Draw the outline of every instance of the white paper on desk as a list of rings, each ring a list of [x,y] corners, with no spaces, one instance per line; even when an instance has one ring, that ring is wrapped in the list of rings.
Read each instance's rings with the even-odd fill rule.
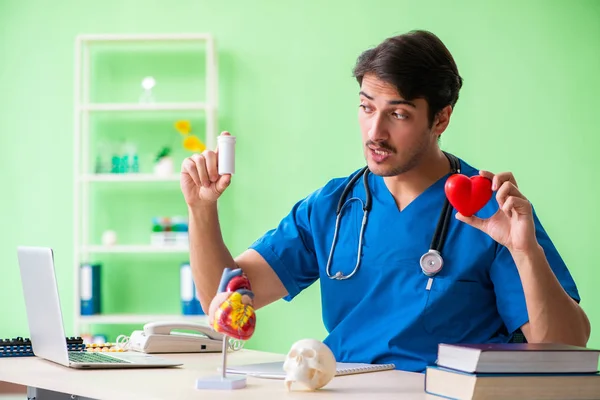
[[[283,361],[277,362],[258,363],[235,366],[228,366],[226,369],[227,373],[239,374],[262,378],[275,379],[285,379],[286,373],[283,369]],[[378,364],[356,363],[347,363],[337,362],[336,372],[336,376],[373,372],[394,369],[396,365],[392,364]]]

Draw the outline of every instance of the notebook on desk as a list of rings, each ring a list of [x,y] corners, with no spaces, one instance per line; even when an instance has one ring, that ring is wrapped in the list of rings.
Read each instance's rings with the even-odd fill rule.
[[[283,361],[277,362],[258,363],[235,366],[228,366],[226,369],[227,373],[239,374],[262,378],[277,379],[285,379],[286,373],[283,369]],[[396,368],[394,364],[378,364],[356,363],[348,363],[338,362],[336,369],[336,376],[339,376],[389,370]]]

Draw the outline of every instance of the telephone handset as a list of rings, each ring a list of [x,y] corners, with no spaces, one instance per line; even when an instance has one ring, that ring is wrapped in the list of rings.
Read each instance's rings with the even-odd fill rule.
[[[183,330],[189,330],[196,331],[211,339],[220,341],[223,337],[223,335],[213,330],[207,325],[196,323],[177,321],[159,321],[145,324],[143,330],[146,335],[154,334],[165,335],[169,335],[174,329]]]
[[[143,330],[135,330],[130,336],[128,345],[130,350],[148,353],[177,353],[222,352],[222,345],[223,335],[211,329],[209,326],[196,323],[177,321],[158,321],[145,324]],[[194,333],[175,332],[175,330],[183,330],[194,331]]]

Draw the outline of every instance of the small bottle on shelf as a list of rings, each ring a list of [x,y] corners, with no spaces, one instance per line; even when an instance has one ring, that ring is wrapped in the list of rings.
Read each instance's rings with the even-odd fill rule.
[[[139,103],[155,103],[155,98],[152,92],[152,90],[156,84],[156,80],[150,76],[143,79],[141,84],[143,91],[139,98]]]
[[[135,145],[131,143],[124,144],[124,153],[123,160],[124,166],[123,168],[125,173],[139,173],[139,161],[137,153],[137,149]]]

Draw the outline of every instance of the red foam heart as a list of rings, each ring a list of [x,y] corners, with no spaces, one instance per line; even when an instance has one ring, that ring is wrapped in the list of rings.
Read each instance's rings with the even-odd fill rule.
[[[445,192],[449,201],[455,209],[463,215],[468,217],[471,216],[485,206],[492,196],[491,180],[482,176],[478,176],[468,177],[462,174],[453,174],[447,180],[445,184]]]

